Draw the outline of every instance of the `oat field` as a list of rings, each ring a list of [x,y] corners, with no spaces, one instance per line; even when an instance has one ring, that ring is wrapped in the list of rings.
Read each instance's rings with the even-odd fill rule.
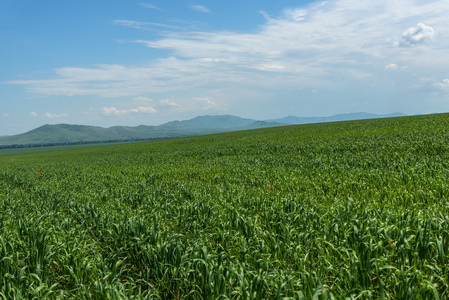
[[[448,299],[449,293],[449,113],[420,116],[292,126],[128,144],[52,151],[0,155],[0,299]]]

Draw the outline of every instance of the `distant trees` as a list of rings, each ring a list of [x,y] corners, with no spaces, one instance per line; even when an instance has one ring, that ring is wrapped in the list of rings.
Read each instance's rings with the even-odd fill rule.
[[[163,137],[161,138],[147,138],[141,139],[137,138],[125,139],[107,140],[103,141],[80,141],[72,142],[46,143],[24,144],[1,145],[0,146],[0,150],[5,149],[16,149],[25,148],[42,147],[65,146],[75,145],[96,144],[119,143],[133,142],[144,141],[164,139],[166,139],[169,137]]]

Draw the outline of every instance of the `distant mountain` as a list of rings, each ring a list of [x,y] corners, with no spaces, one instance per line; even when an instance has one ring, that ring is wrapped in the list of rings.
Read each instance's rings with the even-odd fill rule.
[[[247,130],[265,128],[271,127],[284,126],[289,124],[287,124],[278,122],[262,121],[254,121],[251,123],[243,126],[237,127],[236,127],[231,131],[243,130]]]
[[[52,125],[45,125],[25,133],[17,135],[0,138],[0,148],[31,146],[71,144],[134,141],[168,138],[233,131],[253,129],[285,125],[280,123],[250,120],[228,115],[221,116],[203,116],[184,121],[177,121],[171,122],[157,126],[149,126],[141,125],[136,127],[120,126],[116,126],[108,128],[93,126],[62,124]]]
[[[162,126],[189,128],[194,128],[227,129],[248,126],[257,121],[250,119],[246,119],[230,115],[221,115],[215,116],[208,115],[204,116],[199,116],[189,120],[179,121],[174,121],[159,125]]]
[[[395,113],[387,115],[378,115],[366,113],[354,113],[352,114],[344,114],[327,117],[303,117],[303,118],[291,116],[279,119],[264,121],[259,121],[237,117],[231,115],[199,116],[189,120],[169,122],[158,126],[148,126],[142,125],[134,127],[122,126],[116,126],[108,128],[104,128],[96,126],[74,125],[67,124],[45,125],[25,133],[17,135],[4,137],[0,137],[0,148],[69,144],[92,143],[112,142],[135,141],[179,137],[233,131],[254,129],[287,125],[338,121],[402,116],[405,114]]]
[[[359,113],[340,114],[327,117],[300,117],[290,116],[278,119],[274,119],[270,121],[278,122],[291,125],[296,124],[318,123],[325,122],[345,121],[350,120],[368,119],[379,118],[398,117],[407,115],[398,112],[384,115],[373,114],[362,112]]]
[[[15,145],[25,145],[29,146],[38,145],[66,144],[89,143],[109,142],[118,141],[130,141],[169,138],[199,134],[198,132],[183,128],[173,129],[156,126],[151,126],[123,127],[119,126],[108,128],[80,125],[58,124],[56,125],[45,125],[25,133],[0,139],[0,146]]]

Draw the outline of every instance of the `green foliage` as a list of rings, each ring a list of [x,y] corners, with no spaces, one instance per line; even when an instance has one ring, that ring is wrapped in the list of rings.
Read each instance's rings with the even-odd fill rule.
[[[0,299],[318,299],[447,299],[449,294],[449,115],[437,115],[293,126],[129,144],[66,150],[5,155],[0,156]]]

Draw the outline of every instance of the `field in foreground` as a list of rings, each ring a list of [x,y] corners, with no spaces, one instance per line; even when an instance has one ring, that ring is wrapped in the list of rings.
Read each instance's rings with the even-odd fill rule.
[[[292,126],[206,136],[80,149],[5,155],[0,155],[0,298],[9,299],[57,298],[62,299],[313,299],[433,299],[449,297],[449,114]]]

